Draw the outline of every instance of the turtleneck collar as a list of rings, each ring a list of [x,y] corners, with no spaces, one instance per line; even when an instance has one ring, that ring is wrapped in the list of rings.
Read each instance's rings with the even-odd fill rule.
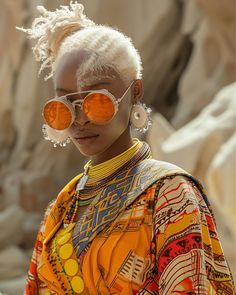
[[[92,166],[90,161],[88,161],[84,167],[84,171],[88,174],[88,179],[87,184],[94,183],[103,179],[110,175],[116,171],[131,159],[142,147],[144,143],[135,138],[133,141],[134,142],[132,146],[128,149],[122,153],[104,162],[97,165]]]

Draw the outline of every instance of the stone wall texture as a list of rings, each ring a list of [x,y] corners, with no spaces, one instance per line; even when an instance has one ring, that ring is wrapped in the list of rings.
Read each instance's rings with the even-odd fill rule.
[[[117,27],[131,37],[142,55],[144,70],[145,102],[153,107],[153,125],[146,137],[156,158],[173,162],[184,168],[201,180],[206,189],[216,215],[216,219],[225,252],[236,279],[236,260],[235,255],[236,233],[235,227],[236,205],[236,131],[236,84],[236,46],[235,41],[236,17],[234,0],[145,0],[81,0],[88,16],[98,23],[108,24]],[[37,230],[44,211],[49,201],[53,199],[66,182],[79,172],[85,160],[72,145],[65,148],[54,148],[42,139],[41,127],[42,123],[41,110],[45,100],[53,95],[53,88],[51,80],[46,82],[37,75],[38,65],[35,61],[31,50],[32,42],[25,39],[24,34],[16,30],[15,26],[29,27],[36,13],[36,5],[43,5],[52,10],[60,4],[68,4],[70,1],[30,0],[1,0],[0,19],[0,142],[0,292],[16,295],[22,294],[26,274]]]

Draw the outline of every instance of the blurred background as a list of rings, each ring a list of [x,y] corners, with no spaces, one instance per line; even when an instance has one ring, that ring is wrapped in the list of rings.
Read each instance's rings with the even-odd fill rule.
[[[153,108],[153,124],[151,130],[143,137],[150,145],[155,158],[177,164],[192,174],[202,182],[214,210],[219,234],[231,269],[236,278],[236,143],[236,14],[236,0],[89,0],[79,1],[84,4],[86,14],[97,23],[115,26],[132,38],[142,57],[144,69],[145,103]],[[1,0],[0,17],[0,188],[0,292],[16,295],[22,294],[32,249],[41,218],[49,201],[54,199],[63,186],[82,169],[85,160],[71,144],[65,148],[53,148],[50,143],[43,140],[41,129],[42,121],[41,112],[44,101],[54,95],[52,81],[45,81],[37,75],[39,65],[35,62],[31,48],[33,44],[23,33],[16,30],[15,26],[29,27],[36,14],[36,5],[44,5],[48,10],[53,10],[60,5],[68,4],[70,1],[12,0]]]

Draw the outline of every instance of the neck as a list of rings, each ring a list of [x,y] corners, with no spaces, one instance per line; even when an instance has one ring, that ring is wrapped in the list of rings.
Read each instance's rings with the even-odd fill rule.
[[[97,155],[95,155],[90,158],[92,166],[93,165],[94,166],[104,162],[122,153],[128,149],[133,145],[133,140],[129,128],[127,128],[115,142],[102,153]]]

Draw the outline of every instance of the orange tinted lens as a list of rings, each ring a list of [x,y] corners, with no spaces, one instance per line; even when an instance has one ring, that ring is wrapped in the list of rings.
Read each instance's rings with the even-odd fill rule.
[[[43,111],[43,115],[46,122],[50,127],[59,130],[63,130],[69,127],[72,121],[72,114],[69,108],[63,102],[59,101],[49,101],[45,106]]]
[[[115,113],[115,107],[112,101],[107,95],[100,93],[90,93],[86,98],[83,104],[83,108],[85,113],[89,119],[93,122],[97,124],[105,124],[110,121],[113,117]]]

